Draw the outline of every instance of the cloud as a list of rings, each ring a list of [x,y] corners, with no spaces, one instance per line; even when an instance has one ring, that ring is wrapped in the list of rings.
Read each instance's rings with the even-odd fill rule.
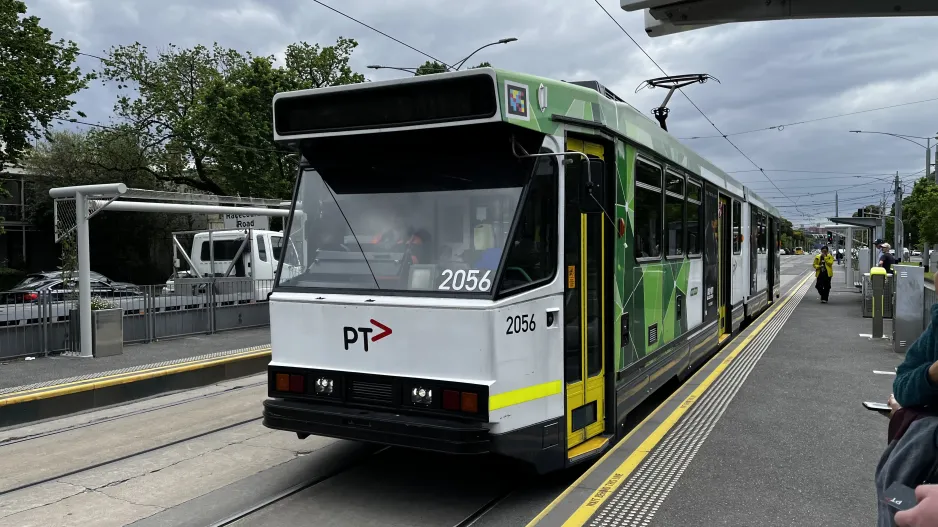
[[[938,65],[927,53],[938,25],[934,18],[886,18],[767,22],[721,26],[650,40],[645,34],[642,14],[621,12],[616,0],[599,0],[668,74],[710,73],[722,81],[687,87],[685,91],[725,134],[937,97]],[[666,94],[661,90],[634,91],[642,80],[663,75],[598,7],[590,1],[478,0],[471,2],[428,0],[367,1],[363,0],[323,1],[441,60],[453,64],[483,43],[514,35],[520,41],[480,51],[468,64],[488,61],[499,67],[567,80],[597,79],[642,111],[650,111]],[[88,53],[101,53],[111,46],[139,41],[155,50],[171,42],[180,46],[217,43],[257,54],[281,54],[288,44],[301,40],[329,44],[340,36],[355,38],[360,43],[351,65],[374,80],[399,76],[401,72],[366,70],[369,63],[412,68],[428,59],[310,0],[93,0],[30,0],[29,7],[57,37],[75,40]],[[937,133],[938,101],[792,126],[783,129],[732,136],[731,140],[769,175],[788,200],[723,138],[684,140],[687,144],[726,170],[748,184],[785,211],[795,224],[833,215],[833,192],[838,189],[844,211],[857,208],[889,186],[888,177],[856,174],[913,173],[924,169],[924,149],[888,136],[849,134],[848,130],[859,129],[925,136]],[[679,93],[672,100],[669,127],[676,137],[710,136],[718,133]],[[79,97],[79,106],[94,120],[107,121],[115,95],[112,89],[97,83]],[[99,67],[95,60],[82,57],[83,70]],[[842,173],[838,174],[770,171],[775,169]],[[797,200],[807,219],[796,213],[791,200]]]

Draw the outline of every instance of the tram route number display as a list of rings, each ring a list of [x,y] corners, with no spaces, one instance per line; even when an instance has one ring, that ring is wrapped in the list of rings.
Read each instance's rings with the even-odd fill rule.
[[[535,318],[534,314],[525,314],[506,317],[507,328],[505,333],[508,335],[535,331],[536,327]]]
[[[438,288],[440,290],[467,291],[474,291],[485,292],[491,289],[492,283],[490,278],[492,270],[485,270],[483,276],[481,270],[458,270],[444,269],[441,274],[442,281]]]

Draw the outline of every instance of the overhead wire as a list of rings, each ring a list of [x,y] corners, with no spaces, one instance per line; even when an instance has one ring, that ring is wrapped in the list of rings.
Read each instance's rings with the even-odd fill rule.
[[[311,0],[314,2],[338,14],[355,22],[404,46],[445,66],[450,70],[452,66],[441,60],[436,58],[429,54],[396,38],[361,21],[319,0]]]
[[[693,100],[686,94],[682,88],[677,88],[687,100],[718,133],[723,138],[743,157],[750,163],[784,196],[796,205],[796,209],[799,213],[804,214],[797,206],[795,201],[787,197],[783,191],[777,186],[760,166],[748,155],[744,152],[724,133],[719,128]],[[611,14],[602,4],[599,0],[593,0],[596,5],[600,8],[633,43],[664,75],[670,77],[668,74],[651,56]]]
[[[731,136],[736,136],[754,133],[774,130],[781,131],[787,127],[839,118],[890,109],[938,101],[938,97],[885,106],[850,112],[793,122],[726,134],[726,136],[718,135],[700,136],[696,136],[680,138],[682,140],[692,140],[716,138]]]

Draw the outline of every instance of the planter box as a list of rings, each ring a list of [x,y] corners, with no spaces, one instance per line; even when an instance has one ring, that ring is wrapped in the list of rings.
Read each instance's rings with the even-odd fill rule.
[[[92,310],[92,352],[94,357],[101,357],[121,355],[123,347],[123,311],[120,307],[115,309]],[[80,352],[80,337],[79,310],[71,309],[69,313],[69,327],[71,331],[70,339],[72,351]]]

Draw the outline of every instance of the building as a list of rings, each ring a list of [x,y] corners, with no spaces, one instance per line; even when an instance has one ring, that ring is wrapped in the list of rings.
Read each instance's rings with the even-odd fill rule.
[[[8,267],[28,272],[58,268],[58,252],[51,229],[43,230],[29,220],[27,215],[29,202],[28,183],[33,176],[21,167],[8,166],[0,171],[0,185],[8,195],[0,196],[0,217],[3,217],[2,226],[5,232],[0,235],[0,267]]]

